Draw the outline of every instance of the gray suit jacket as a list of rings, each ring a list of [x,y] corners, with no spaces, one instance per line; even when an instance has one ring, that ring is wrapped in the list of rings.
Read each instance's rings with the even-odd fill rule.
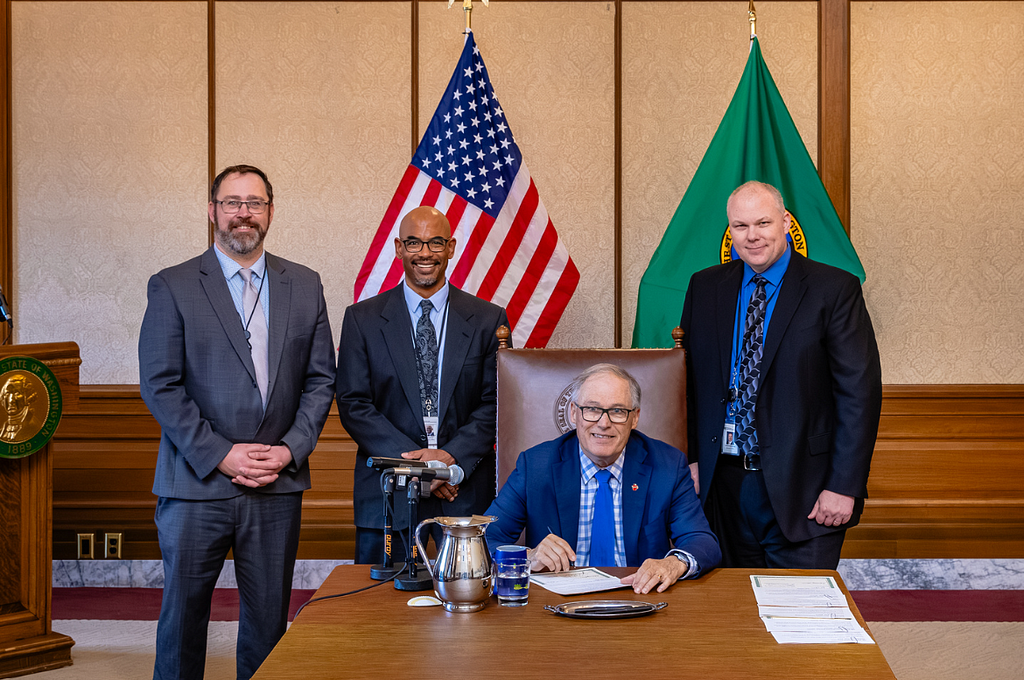
[[[322,430],[333,398],[335,369],[331,332],[319,274],[312,270],[266,253],[269,291],[269,371],[267,407],[264,413],[244,330],[213,248],[198,257],[155,274],[148,283],[148,304],[140,334],[139,347],[141,395],[162,429],[153,492],[160,496],[195,500],[231,498],[244,492],[215,468],[235,443],[287,444],[294,459],[273,483],[258,489],[265,493],[287,493],[310,488],[307,460]]]

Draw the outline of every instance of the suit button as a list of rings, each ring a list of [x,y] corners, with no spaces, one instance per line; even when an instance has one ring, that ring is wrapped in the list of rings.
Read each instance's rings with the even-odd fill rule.
[[[728,401],[727,400],[726,398],[722,398],[720,403],[724,404]]]
[[[711,439],[712,444],[713,443],[715,443],[718,441],[718,437],[717,436],[713,436]]]
[[[427,436],[425,435],[420,435],[420,438],[421,444],[426,444],[427,442]]]
[[[258,386],[256,382],[253,382],[253,387],[258,389]]]

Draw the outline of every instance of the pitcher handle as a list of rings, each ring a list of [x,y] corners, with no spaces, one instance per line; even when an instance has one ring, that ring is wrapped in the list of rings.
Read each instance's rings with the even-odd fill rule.
[[[424,564],[432,580],[434,577],[427,553],[423,544],[420,538],[421,531],[423,527],[429,524],[436,523],[436,518],[428,518],[419,523],[414,533],[414,539],[420,555],[422,555]]]

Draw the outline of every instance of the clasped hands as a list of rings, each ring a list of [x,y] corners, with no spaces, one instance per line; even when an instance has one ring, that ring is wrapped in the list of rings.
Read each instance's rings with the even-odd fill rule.
[[[621,579],[621,583],[632,586],[635,593],[646,594],[656,587],[658,592],[663,592],[681,577],[688,570],[688,565],[672,555],[661,559],[646,559],[636,572]],[[532,572],[545,570],[555,572],[571,569],[576,558],[575,552],[565,540],[553,534],[549,534],[533,549],[527,552]]]
[[[437,460],[448,466],[457,464],[457,460],[444,450],[428,448],[402,453],[401,457],[408,460],[417,460],[423,462],[431,460]],[[431,483],[431,491],[435,497],[451,502],[458,497],[458,485],[454,486],[443,480],[435,479]]]
[[[231,479],[233,483],[252,488],[262,487],[273,482],[278,478],[280,471],[292,461],[291,451],[285,444],[273,446],[253,443],[238,443],[233,445],[223,460],[216,467]]]

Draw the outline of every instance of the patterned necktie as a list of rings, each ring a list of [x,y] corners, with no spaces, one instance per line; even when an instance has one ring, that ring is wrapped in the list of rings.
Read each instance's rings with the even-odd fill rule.
[[[608,567],[616,566],[615,553],[614,520],[612,491],[610,484],[611,472],[605,468],[597,472],[595,476],[598,482],[598,487],[594,501],[594,509],[591,527],[591,542],[589,562],[589,566]]]
[[[418,375],[419,387],[423,410],[423,416],[428,417],[438,417],[438,346],[435,328],[430,319],[430,313],[433,308],[432,303],[427,298],[420,303],[421,313],[416,329],[416,340]]]
[[[767,280],[758,274],[753,277],[756,288],[751,297],[747,309],[737,398],[738,402],[736,416],[736,440],[742,454],[760,455],[754,418],[757,390],[759,385],[760,367],[763,352],[764,322],[767,304],[766,289]]]
[[[252,279],[252,270],[247,268],[243,268],[238,271],[246,283],[243,287],[243,312],[247,319],[246,333],[256,374],[256,380],[261,396],[262,403],[265,409],[266,404],[268,384],[268,332],[266,318],[264,314],[258,290]]]

